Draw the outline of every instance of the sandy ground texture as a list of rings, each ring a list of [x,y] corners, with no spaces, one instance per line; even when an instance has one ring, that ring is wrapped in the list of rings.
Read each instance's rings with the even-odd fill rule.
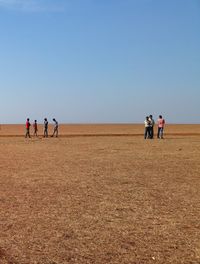
[[[117,132],[111,128],[113,136],[86,137],[36,138],[26,139],[22,137],[0,137],[0,264],[65,264],[69,263],[88,264],[162,264],[200,264],[200,136],[188,136],[189,132],[197,131],[196,127],[182,129],[183,135],[166,136],[165,140],[145,140],[141,137],[127,136],[114,136],[114,134],[126,129],[119,126]],[[92,126],[91,130],[84,127],[86,133],[99,133],[99,127]],[[181,129],[174,126],[175,133]],[[69,135],[76,133],[68,130]]]

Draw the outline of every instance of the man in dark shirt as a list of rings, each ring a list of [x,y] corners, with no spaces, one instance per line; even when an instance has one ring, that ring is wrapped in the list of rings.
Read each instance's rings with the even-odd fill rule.
[[[48,122],[47,118],[44,118],[44,137],[48,137]]]
[[[155,122],[152,115],[149,116],[150,128],[150,138],[153,139],[154,137],[154,128]]]

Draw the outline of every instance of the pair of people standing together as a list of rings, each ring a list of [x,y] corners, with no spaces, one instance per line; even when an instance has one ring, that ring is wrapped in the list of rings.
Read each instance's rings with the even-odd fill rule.
[[[26,125],[26,133],[25,137],[27,138],[28,136],[30,139],[30,129],[31,123],[30,125],[30,120],[31,119],[27,118]],[[53,133],[51,137],[55,136],[58,137],[58,123],[55,118],[53,118],[54,124],[54,129]],[[44,132],[43,136],[46,137],[48,137],[48,122],[47,118],[44,118]],[[37,131],[38,133],[38,129],[37,120],[35,120],[33,126],[34,130],[34,134],[32,135],[37,136],[38,136]]]
[[[154,128],[155,122],[152,115],[148,116],[147,116],[144,122],[145,126],[144,138],[147,139],[147,138],[152,139],[154,138]],[[166,121],[162,118],[162,114],[161,116],[160,114],[157,122],[158,125],[157,138],[163,139],[163,133],[165,122]]]
[[[58,136],[58,123],[56,119],[54,118],[53,117],[54,125],[54,129],[53,133],[51,137],[54,137],[54,134],[57,138]],[[44,137],[48,137],[48,121],[46,117],[44,120]]]

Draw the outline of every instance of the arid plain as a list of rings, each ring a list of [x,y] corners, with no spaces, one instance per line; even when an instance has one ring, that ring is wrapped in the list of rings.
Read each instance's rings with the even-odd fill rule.
[[[24,125],[1,125],[0,136],[0,264],[65,264],[69,263],[88,264],[170,264],[200,264],[200,125],[167,125],[165,131],[165,140],[143,140],[143,125],[60,125],[60,138],[24,138]],[[39,126],[39,134],[42,135],[42,126]]]

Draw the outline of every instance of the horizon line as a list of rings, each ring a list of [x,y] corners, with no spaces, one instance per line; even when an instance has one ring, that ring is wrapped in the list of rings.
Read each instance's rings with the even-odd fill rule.
[[[144,125],[144,123],[142,122],[60,122],[59,125]],[[199,123],[197,122],[188,123],[168,122],[170,123],[166,123],[166,125],[200,125],[200,121]],[[24,123],[0,123],[0,125],[25,125],[25,121]],[[38,125],[42,125],[44,124],[39,122]],[[49,122],[49,124],[53,124],[53,122]]]

